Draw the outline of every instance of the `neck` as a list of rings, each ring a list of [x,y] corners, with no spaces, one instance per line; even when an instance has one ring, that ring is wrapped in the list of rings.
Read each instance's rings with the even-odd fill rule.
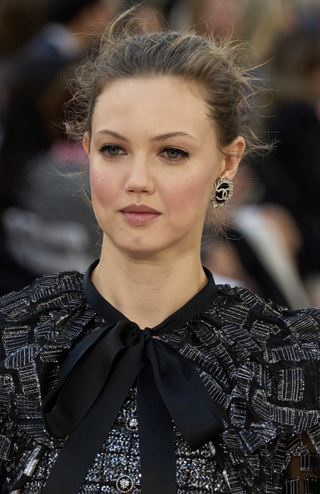
[[[92,280],[100,294],[129,319],[138,324],[140,328],[153,327],[157,325],[181,307],[205,286],[207,279],[200,262],[200,256],[189,253],[173,260],[153,259],[135,259],[125,256],[115,249],[110,248],[110,244],[106,249],[104,242],[100,262],[93,272]]]

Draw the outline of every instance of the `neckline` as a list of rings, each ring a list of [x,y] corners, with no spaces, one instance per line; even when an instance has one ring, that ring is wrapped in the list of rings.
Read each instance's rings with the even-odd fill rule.
[[[207,268],[203,267],[205,273],[209,282],[194,296],[185,304],[159,324],[152,328],[148,328],[152,334],[156,335],[167,334],[184,325],[206,309],[209,304],[211,304],[216,295],[217,289],[211,272]],[[115,324],[122,320],[130,320],[119,311],[100,294],[94,285],[91,279],[92,270],[99,264],[99,259],[90,265],[84,276],[84,296],[91,307],[104,319],[111,324]]]

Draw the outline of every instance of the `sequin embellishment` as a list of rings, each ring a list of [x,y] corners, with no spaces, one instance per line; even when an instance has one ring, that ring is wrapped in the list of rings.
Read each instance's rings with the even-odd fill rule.
[[[123,494],[132,492],[134,485],[134,483],[131,477],[127,475],[121,475],[119,479],[116,482],[116,487],[118,492],[123,493]]]
[[[310,476],[318,471],[318,458],[320,454],[319,402],[320,362],[320,310],[308,309],[293,313],[271,303],[267,304],[249,291],[224,285],[219,287],[215,303],[193,320],[169,334],[161,335],[160,339],[194,362],[208,391],[221,410],[226,429],[218,440],[192,452],[174,424],[174,446],[176,454],[176,475],[179,494],[297,494],[303,488],[305,494],[320,493],[320,479]],[[73,345],[106,321],[88,305],[83,292],[83,277],[79,272],[45,276],[23,291],[0,298],[0,334],[2,338],[2,371],[0,377],[0,463],[0,484],[6,492],[17,492],[17,484],[22,494],[40,494],[62,444],[53,442],[44,429],[40,410],[42,391],[39,378],[45,367],[49,370],[41,386],[49,390],[55,385],[60,363]],[[92,464],[79,490],[79,494],[137,494],[141,493],[141,479],[136,390],[131,389],[109,434]],[[302,479],[295,478],[283,480],[282,473],[287,467],[292,455],[300,458],[300,470],[312,474]],[[318,453],[311,453],[301,439],[300,432],[305,431]],[[26,482],[23,487],[15,481],[17,473],[24,473]]]
[[[126,426],[127,430],[131,431],[132,432],[137,432],[138,430],[138,421],[136,417],[131,417],[126,420]]]

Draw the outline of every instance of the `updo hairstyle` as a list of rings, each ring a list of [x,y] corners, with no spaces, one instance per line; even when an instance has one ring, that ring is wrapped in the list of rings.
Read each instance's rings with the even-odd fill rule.
[[[231,42],[218,42],[212,38],[206,38],[189,31],[185,32],[144,32],[141,25],[141,34],[132,34],[131,26],[137,23],[137,12],[140,8],[133,8],[119,16],[107,29],[96,52],[77,70],[72,99],[67,106],[67,117],[66,130],[69,137],[74,140],[81,140],[87,132],[91,138],[92,117],[97,100],[104,88],[115,81],[132,78],[175,77],[187,82],[198,84],[208,108],[208,116],[212,120],[217,135],[218,145],[221,151],[237,137],[242,135],[246,142],[246,155],[261,151],[265,147],[249,127],[253,115],[252,106],[254,102],[257,83],[250,70],[243,68],[237,63],[245,48]]]
[[[71,91],[73,95],[66,108],[66,131],[71,140],[82,140],[86,132],[91,140],[92,117],[98,97],[107,86],[116,81],[132,78],[175,77],[189,83],[197,83],[207,105],[208,116],[212,121],[217,138],[217,143],[221,152],[239,136],[245,138],[246,146],[243,156],[259,155],[270,150],[270,145],[263,143],[251,128],[252,122],[256,120],[254,108],[257,94],[260,90],[260,83],[253,70],[245,68],[239,61],[246,57],[246,45],[228,41],[218,41],[211,37],[204,37],[189,30],[178,32],[167,31],[151,32],[140,25],[140,33],[136,34],[136,29],[139,24],[139,7],[135,7],[122,14],[106,29],[97,51],[76,70],[76,76]],[[208,207],[205,226],[212,233],[223,233],[229,221],[220,209]]]

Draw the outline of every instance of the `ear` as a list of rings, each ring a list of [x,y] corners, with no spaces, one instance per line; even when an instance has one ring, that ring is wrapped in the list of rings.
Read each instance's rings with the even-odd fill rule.
[[[223,157],[221,169],[220,174],[221,178],[223,176],[233,179],[238,169],[243,153],[245,149],[245,141],[242,136],[238,136],[230,145],[223,149]]]
[[[85,133],[84,137],[83,138],[83,146],[88,156],[90,155],[90,138],[88,133]]]

